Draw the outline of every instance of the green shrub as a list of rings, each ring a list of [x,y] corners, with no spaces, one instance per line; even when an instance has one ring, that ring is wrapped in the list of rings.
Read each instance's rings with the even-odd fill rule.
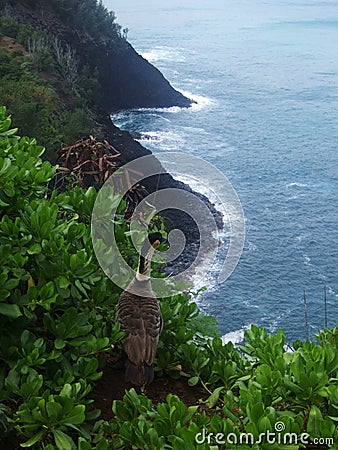
[[[176,378],[183,377],[192,388],[198,384],[205,390],[204,400],[188,407],[177,396],[169,394],[164,402],[155,405],[144,395],[138,395],[133,389],[126,392],[124,399],[113,402],[114,418],[108,422],[99,419],[101,413],[92,408],[91,390],[102,374],[97,355],[103,351],[111,351],[111,345],[120,348],[124,335],[113,315],[120,291],[103,273],[95,258],[90,233],[91,214],[97,195],[94,188],[84,190],[77,188],[60,194],[47,192],[47,185],[56,170],[48,163],[41,160],[43,150],[34,139],[17,137],[17,130],[10,129],[11,122],[3,106],[0,110],[0,330],[0,443],[6,449],[8,444],[31,448],[97,450],[132,448],[141,449],[209,449],[226,448],[266,450],[281,448],[279,443],[269,443],[266,439],[267,433],[282,429],[278,435],[280,439],[300,438],[305,431],[311,439],[322,437],[333,448],[338,436],[338,371],[337,330],[326,329],[317,336],[319,344],[296,342],[291,350],[281,329],[274,335],[254,325],[246,332],[244,345],[236,347],[231,343],[223,345],[212,320],[201,316],[189,293],[163,298],[160,302],[164,323],[154,370]],[[134,264],[137,257],[123,216],[125,204],[116,196],[119,207],[113,226],[125,257]],[[215,439],[219,435],[233,440],[219,445]],[[302,445],[288,442],[286,449],[297,450]],[[202,327],[206,320],[211,324],[207,333]],[[195,440],[204,432],[207,440]],[[240,443],[244,432],[247,440]]]
[[[8,413],[14,421],[14,428],[5,421],[7,434],[16,430],[21,437],[28,439],[25,446],[31,446],[38,442],[54,442],[58,449],[73,448],[72,439],[66,434],[68,427],[76,429],[92,415],[87,397],[92,385],[101,375],[96,355],[122,340],[123,335],[117,323],[109,321],[102,313],[102,309],[106,304],[112,308],[118,299],[119,289],[106,279],[95,259],[90,237],[90,213],[97,194],[94,189],[84,191],[77,189],[67,194],[47,196],[47,182],[53,177],[54,171],[50,164],[41,160],[43,148],[37,145],[34,139],[16,137],[16,130],[10,130],[10,120],[5,114],[5,108],[0,108],[0,117],[0,325],[2,330],[12,330],[1,337],[0,344],[0,357],[2,362],[0,376],[0,401],[6,402],[5,417]],[[14,406],[18,402],[22,404],[16,412]]]

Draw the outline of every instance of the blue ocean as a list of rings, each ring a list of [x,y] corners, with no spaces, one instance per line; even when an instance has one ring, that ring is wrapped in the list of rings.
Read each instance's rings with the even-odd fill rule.
[[[338,325],[338,45],[338,0],[161,0],[141,2],[134,0],[104,0],[105,5],[116,13],[118,22],[128,30],[128,39],[137,51],[161,71],[174,87],[198,103],[189,109],[143,110],[119,113],[112,120],[122,128],[142,134],[141,143],[155,153],[177,151],[201,157],[221,170],[232,184],[240,199],[245,215],[246,237],[244,249],[237,268],[225,283],[218,285],[212,273],[206,278],[209,288],[198,302],[202,310],[216,316],[225,340],[239,341],[253,322],[275,333],[278,327],[284,327],[289,342],[306,337],[302,292],[306,291],[309,330],[311,337],[324,327],[324,290],[327,303],[327,327]]]

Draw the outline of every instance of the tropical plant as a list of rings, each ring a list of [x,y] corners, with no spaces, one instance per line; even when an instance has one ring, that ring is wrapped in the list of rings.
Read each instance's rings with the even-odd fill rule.
[[[91,402],[86,398],[91,390],[91,384],[101,376],[96,355],[122,339],[123,335],[117,323],[108,322],[102,312],[105,306],[118,298],[119,289],[106,279],[95,259],[90,236],[90,215],[97,194],[93,188],[85,191],[78,188],[68,193],[47,195],[47,182],[51,180],[55,171],[48,162],[43,162],[40,157],[43,151],[33,139],[17,137],[16,130],[10,130],[10,118],[6,116],[5,108],[0,108],[0,115],[0,262],[0,321],[2,330],[11,330],[10,334],[3,334],[0,345],[1,370],[0,385],[0,399],[5,402],[5,416],[10,413],[15,428],[7,426],[7,434],[16,429],[20,436],[28,438],[24,446],[31,446],[36,443],[54,441],[58,449],[73,448],[72,438],[65,434],[70,426],[86,437],[86,432],[78,427],[95,414],[89,407]],[[21,405],[17,412],[14,406],[18,401]]]
[[[303,442],[319,441],[334,449],[338,438],[338,374],[337,329],[325,330],[317,335],[318,345],[313,342],[297,342],[288,347],[283,330],[271,335],[256,325],[246,332],[244,345],[236,347],[231,343],[224,345],[212,326],[210,336],[201,327],[206,319],[201,317],[191,292],[161,299],[160,304],[164,321],[155,367],[158,376],[182,377],[188,385],[203,392],[196,404],[187,406],[178,396],[169,393],[164,401],[156,403],[132,389],[126,392],[123,400],[115,400],[112,406],[113,418],[106,422],[93,406],[92,391],[102,374],[102,352],[119,354],[124,335],[114,317],[114,309],[121,290],[105,276],[96,260],[90,233],[91,216],[97,193],[93,187],[86,190],[76,187],[61,194],[50,190],[50,181],[57,170],[41,159],[43,150],[34,139],[19,137],[3,106],[0,110],[0,330],[0,441],[3,448],[21,447],[67,450],[103,450],[128,448],[143,449],[209,449],[226,448],[266,450],[283,448],[293,450],[304,448]],[[125,219],[126,202],[115,196],[118,207],[112,225],[125,257],[135,264],[137,256],[131,241],[131,232]]]

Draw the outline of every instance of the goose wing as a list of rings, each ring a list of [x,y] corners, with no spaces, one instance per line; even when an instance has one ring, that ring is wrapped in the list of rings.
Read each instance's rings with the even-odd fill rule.
[[[162,329],[162,318],[157,299],[153,297],[141,297],[127,292],[123,292],[120,297],[117,310],[116,318],[121,324],[123,330],[126,334],[124,345],[125,351],[130,362],[136,365],[144,364],[152,365],[155,358],[159,336]]]

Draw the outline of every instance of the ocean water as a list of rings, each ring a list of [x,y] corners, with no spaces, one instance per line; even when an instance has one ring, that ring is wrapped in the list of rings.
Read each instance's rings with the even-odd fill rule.
[[[198,102],[190,109],[148,110],[122,112],[113,118],[118,127],[142,133],[141,143],[155,153],[166,151],[178,151],[204,158],[223,172],[235,189],[241,201],[245,215],[246,235],[244,250],[237,268],[225,283],[217,285],[212,271],[205,279],[210,288],[199,301],[201,309],[216,316],[225,339],[240,340],[245,330],[254,322],[273,332],[283,326],[289,341],[306,337],[302,293],[306,289],[309,324],[311,336],[324,327],[324,285],[327,293],[327,325],[332,328],[338,324],[338,206],[337,202],[338,186],[338,6],[336,0],[200,0],[170,1],[104,0],[105,5],[116,12],[118,22],[129,29],[128,38],[138,52],[160,69],[173,86]]]

